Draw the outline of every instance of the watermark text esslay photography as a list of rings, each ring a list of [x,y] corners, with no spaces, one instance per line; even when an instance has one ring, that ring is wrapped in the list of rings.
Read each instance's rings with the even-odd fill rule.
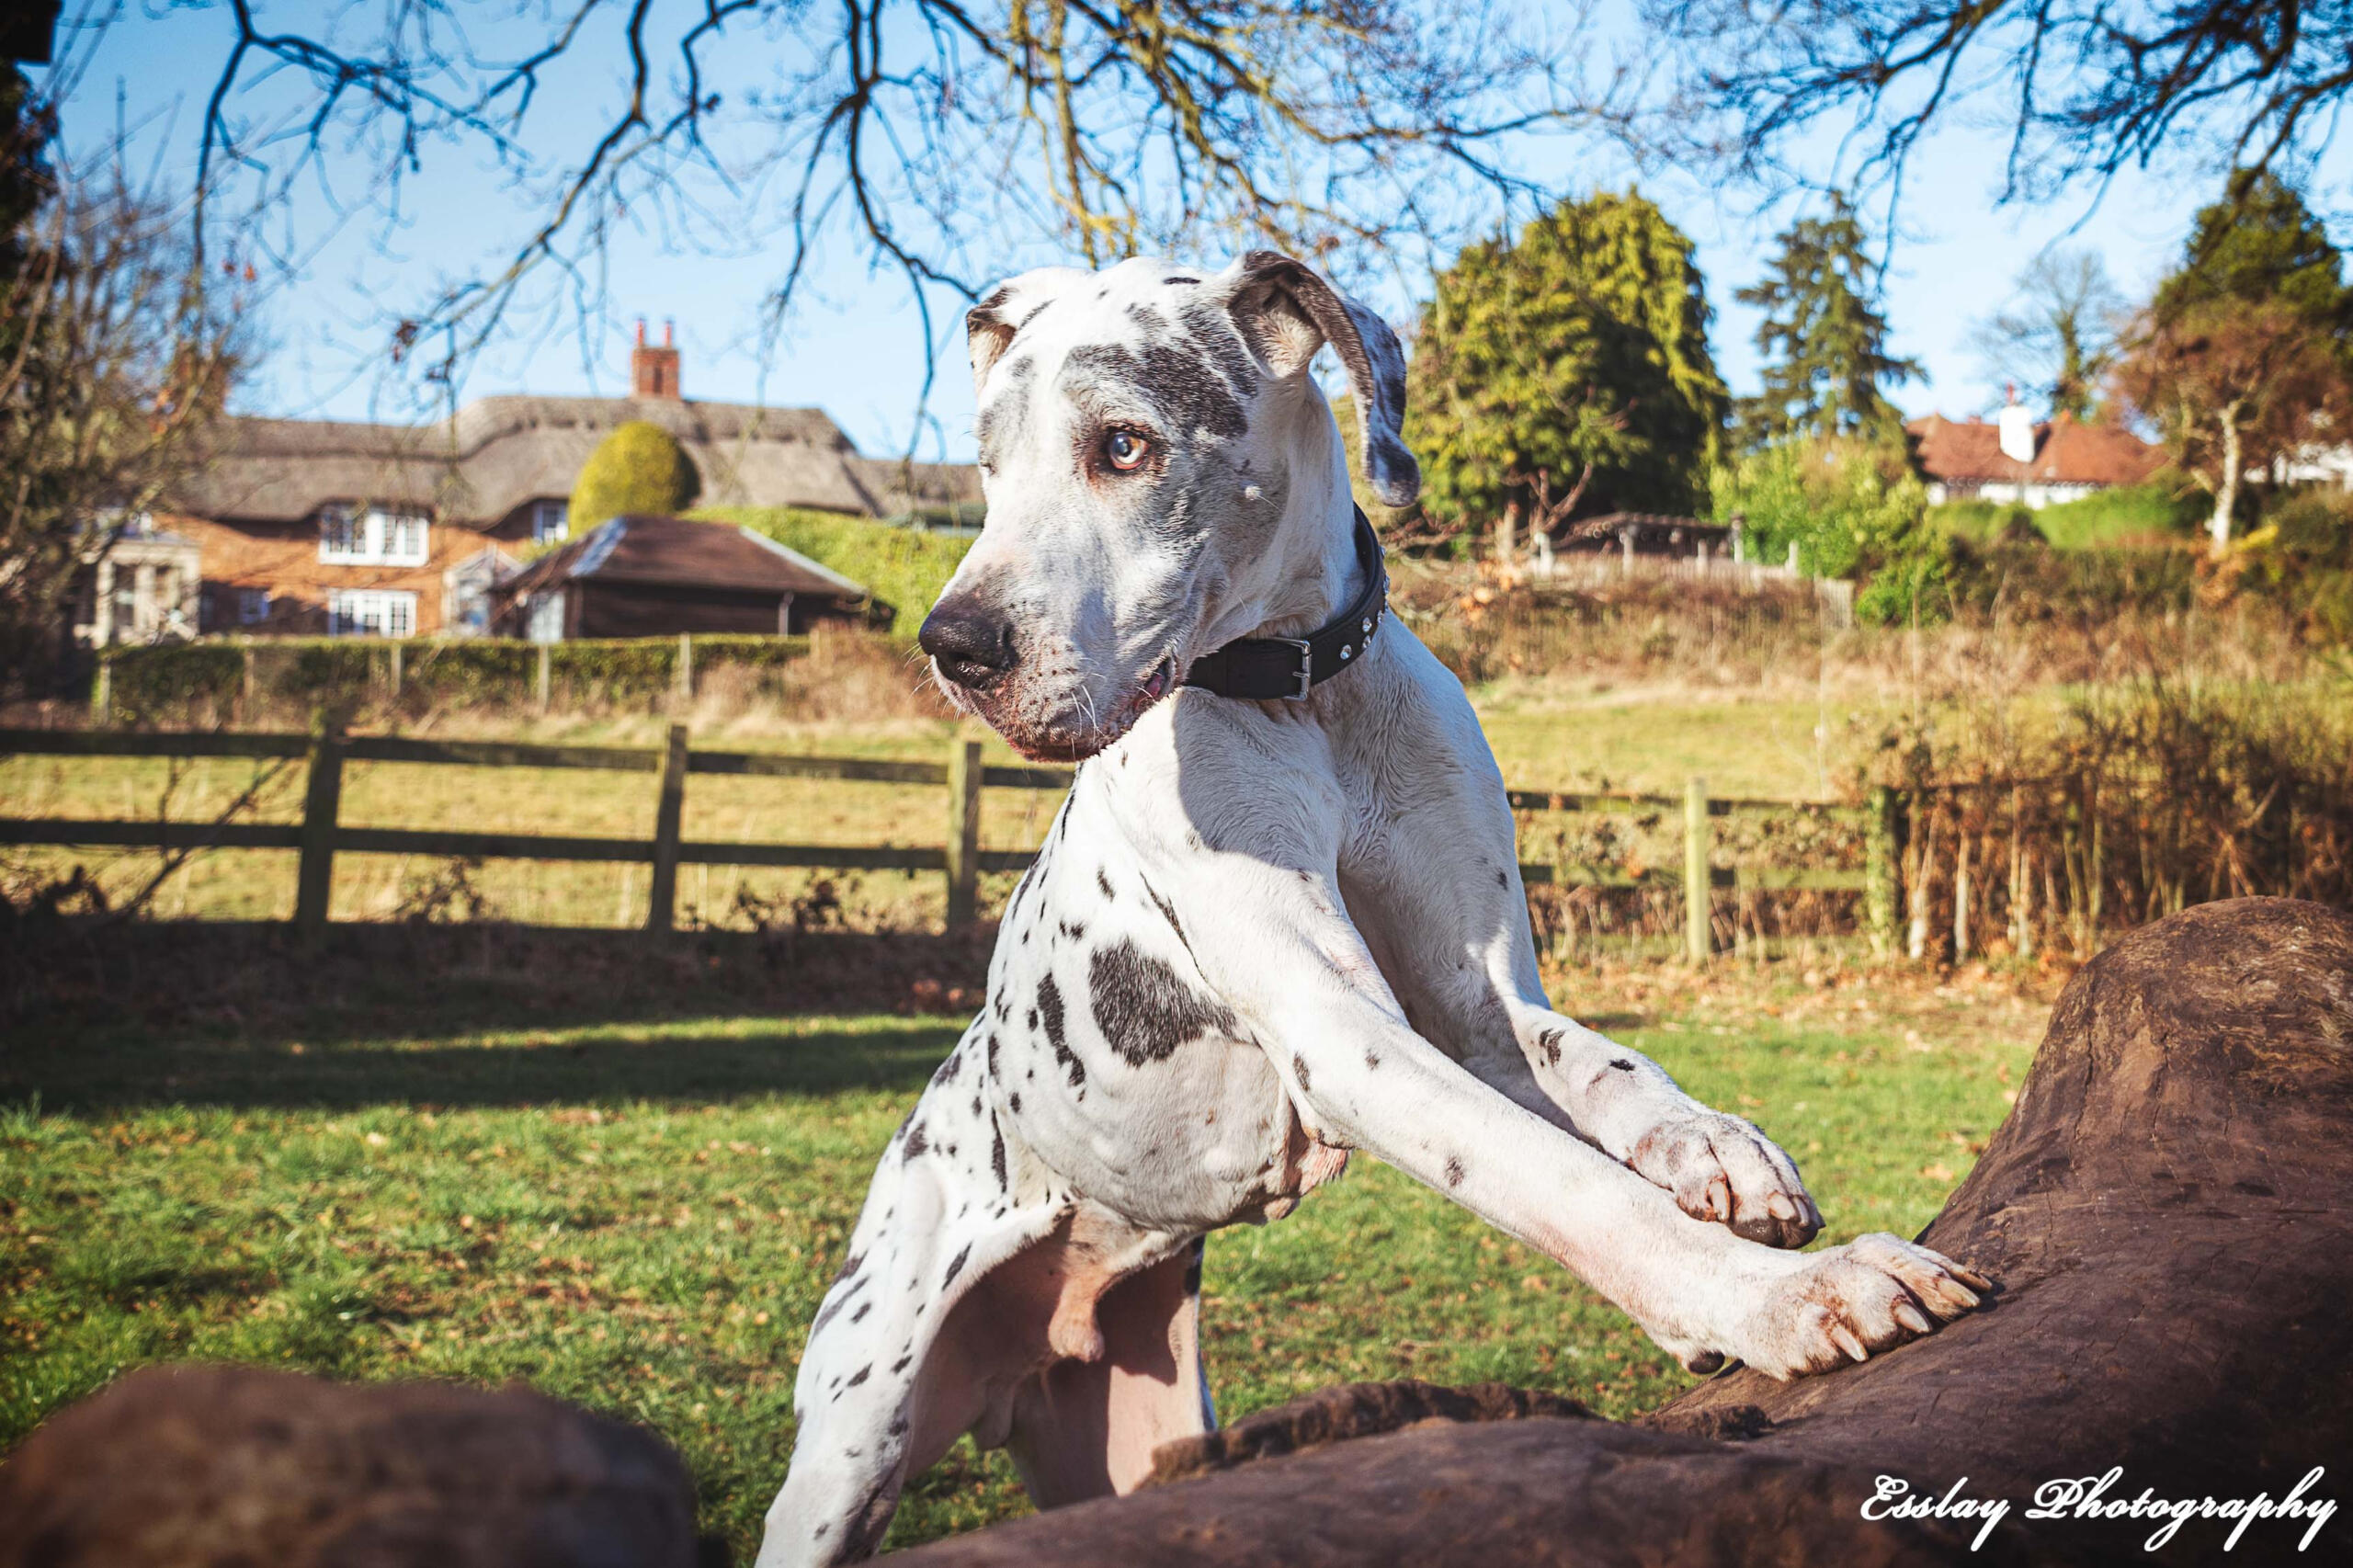
[[[2252,1525],[2267,1519],[2306,1523],[2296,1550],[2307,1551],[2336,1510],[2336,1500],[2308,1495],[2324,1477],[2324,1467],[2312,1467],[2283,1497],[2259,1493],[2250,1498],[2163,1498],[2145,1488],[2127,1498],[2118,1491],[2124,1471],[2120,1465],[2097,1476],[2059,1478],[2041,1483],[2021,1517],[2029,1520],[2117,1520],[2160,1521],[2143,1544],[2149,1552],[2163,1549],[2192,1518],[2232,1522],[2221,1544],[2224,1551],[2234,1550]],[[1945,1519],[1981,1522],[1971,1550],[1977,1550],[2013,1507],[2009,1498],[1966,1496],[1967,1477],[1958,1479],[1940,1495],[1914,1490],[1910,1482],[1896,1476],[1877,1476],[1874,1495],[1859,1506],[1864,1519]]]

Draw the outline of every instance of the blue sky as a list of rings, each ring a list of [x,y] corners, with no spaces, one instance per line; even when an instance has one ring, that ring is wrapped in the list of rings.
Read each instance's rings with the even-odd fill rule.
[[[870,453],[902,451],[910,438],[924,357],[904,289],[837,241],[823,254],[812,291],[769,363],[758,352],[760,306],[779,276],[776,252],[713,230],[684,240],[643,216],[623,221],[609,249],[603,312],[585,320],[554,303],[473,363],[461,392],[612,393],[624,391],[632,320],[675,318],[685,353],[684,383],[689,397],[824,407]],[[2002,142],[1991,130],[1961,124],[1930,140],[1911,170],[1885,290],[1895,350],[1922,361],[1928,375],[1894,393],[1907,412],[1982,413],[2000,401],[1999,377],[1987,375],[1973,327],[2006,302],[2019,267],[2053,242],[2096,249],[2128,294],[2143,291],[2176,256],[2193,210],[2220,187],[2212,170],[2190,166],[2125,175],[2095,208],[2088,190],[2047,207],[1995,206]],[[384,309],[428,294],[436,279],[511,246],[524,209],[509,180],[475,150],[428,146],[397,224],[366,211],[331,231],[331,202],[364,207],[365,192],[310,181],[293,214],[302,248],[290,267],[266,267],[261,322],[271,350],[241,397],[246,411],[311,417],[397,416],[383,372]],[[216,9],[148,11],[134,4],[103,40],[64,110],[68,144],[91,148],[123,122],[141,155],[168,175],[192,170],[201,104],[230,40],[227,17]],[[1717,315],[1713,347],[1735,393],[1757,384],[1754,313],[1732,300],[1733,289],[1755,279],[1790,207],[1756,210],[1755,198],[1665,173],[1638,182],[1695,241]],[[1608,144],[1562,140],[1518,150],[1522,171],[1571,188],[1621,187],[1635,176],[1625,156]],[[972,407],[960,343],[943,356],[930,407],[938,424],[917,439],[922,457],[970,458]],[[581,143],[589,132],[584,92],[576,114],[562,99],[533,131],[539,144]],[[2345,189],[2347,160],[2341,151],[2325,162],[2321,184]],[[1374,301],[1402,324],[1415,303],[1404,290]],[[1607,43],[1639,49],[1626,21],[1603,21]],[[281,221],[271,238],[281,255],[291,254]],[[247,101],[266,105],[273,83]]]

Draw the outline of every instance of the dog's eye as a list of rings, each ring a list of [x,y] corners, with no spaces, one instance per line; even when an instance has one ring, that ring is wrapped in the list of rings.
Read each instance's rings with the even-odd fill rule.
[[[1142,465],[1150,452],[1150,443],[1131,432],[1117,431],[1108,437],[1104,445],[1105,458],[1115,471],[1131,472]]]

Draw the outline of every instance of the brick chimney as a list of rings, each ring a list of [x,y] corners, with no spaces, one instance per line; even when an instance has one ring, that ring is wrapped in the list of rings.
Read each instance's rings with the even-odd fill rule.
[[[674,343],[674,323],[665,320],[662,345],[657,347],[647,344],[645,321],[640,317],[636,329],[636,343],[631,355],[631,394],[633,398],[675,401],[682,400],[680,386],[680,354]]]

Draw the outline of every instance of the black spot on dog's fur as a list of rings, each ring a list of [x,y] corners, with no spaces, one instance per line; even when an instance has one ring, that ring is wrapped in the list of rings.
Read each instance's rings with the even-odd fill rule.
[[[1196,349],[1165,341],[1140,345],[1097,344],[1077,347],[1067,356],[1063,373],[1067,380],[1106,382],[1158,410],[1178,440],[1202,434],[1222,441],[1246,435],[1249,422],[1241,399],[1231,385]]]
[[[1608,1064],[1612,1069],[1630,1072],[1634,1071],[1633,1063],[1630,1060],[1620,1059],[1615,1059]]]
[[[1449,1187],[1459,1186],[1465,1176],[1465,1168],[1459,1158],[1449,1157],[1446,1163],[1444,1169],[1445,1177]]]
[[[1021,1103],[1018,1092],[1008,1094],[1007,1099],[1009,1109],[1017,1116],[1021,1111]]]
[[[991,1077],[995,1077],[997,1072],[1000,1048],[1000,1038],[994,1030],[986,1036],[985,1048],[985,1060],[988,1072]]]
[[[924,1126],[919,1121],[909,1129],[904,1141],[902,1152],[904,1159],[912,1160],[926,1153],[929,1146]]]
[[[1181,943],[1185,944],[1188,954],[1191,949],[1180,921],[1172,904],[1162,897],[1147,881],[1143,885],[1147,895]]]
[[[1066,938],[1075,941],[1083,939],[1085,927],[1081,925],[1065,920],[1059,923],[1060,933]]]
[[[1072,1086],[1084,1085],[1086,1074],[1084,1064],[1069,1048],[1066,1040],[1064,1003],[1056,982],[1050,973],[1040,981],[1038,993],[1038,1004],[1032,1017],[1042,1016],[1046,1034],[1057,1062],[1064,1068]]]
[[[1103,897],[1107,903],[1116,901],[1116,893],[1104,869],[1098,867],[1096,875],[1096,881]]]
[[[992,1167],[997,1186],[1002,1190],[1007,1185],[1007,1168],[1006,1146],[1001,1128],[994,1132],[992,1156]]]
[[[957,1278],[969,1257],[971,1247],[968,1243],[951,1260],[943,1277],[941,1288],[944,1289]]]
[[[893,1363],[890,1369],[892,1374],[901,1373],[910,1365],[913,1359],[912,1354],[901,1358]]]
[[[1198,285],[1201,280],[1198,278],[1178,275],[1165,278],[1159,281],[1165,286],[1186,285]]]
[[[1375,1052],[1368,1049],[1365,1054],[1365,1062],[1368,1070],[1377,1070],[1381,1064],[1381,1058]]]
[[[1547,1029],[1540,1032],[1539,1039],[1548,1065],[1557,1066],[1562,1056],[1561,1045],[1562,1034],[1558,1029]]]
[[[1115,946],[1097,949],[1090,958],[1089,984],[1094,1022],[1114,1051],[1133,1066],[1166,1060],[1177,1047],[1211,1031],[1231,1031],[1236,1025],[1230,1009],[1188,987],[1167,963],[1144,954],[1125,938]]]
[[[1496,873],[1496,880],[1499,887],[1508,887],[1508,877],[1506,871],[1499,869]]]
[[[954,1081],[961,1070],[961,1053],[951,1052],[943,1062],[935,1074],[933,1082],[943,1085]]]
[[[856,1312],[851,1314],[849,1322],[854,1324],[861,1321],[870,1312],[873,1303],[870,1301],[862,1303]]]
[[[1310,1092],[1312,1085],[1310,1069],[1302,1057],[1295,1053],[1292,1057],[1291,1063],[1297,1081],[1302,1093]]]

